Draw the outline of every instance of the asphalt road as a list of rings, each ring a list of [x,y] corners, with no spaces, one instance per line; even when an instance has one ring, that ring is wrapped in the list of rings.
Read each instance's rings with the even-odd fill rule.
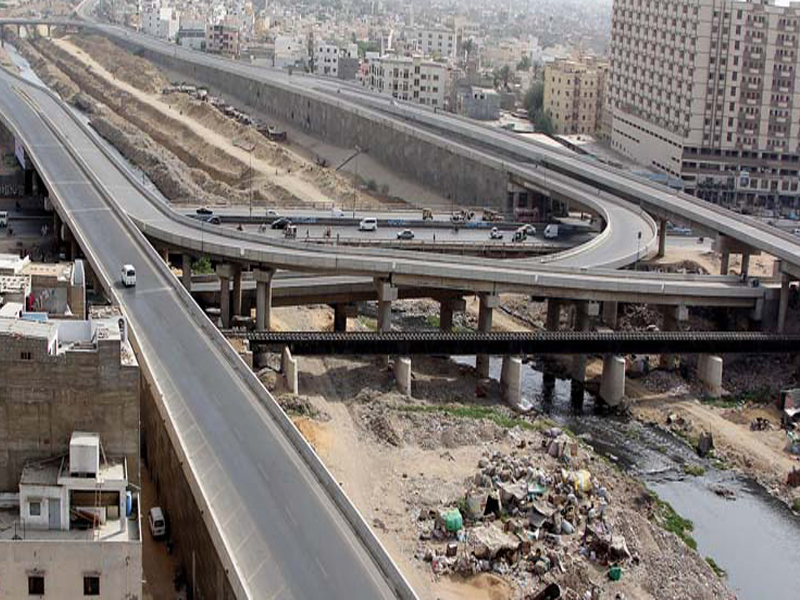
[[[114,282],[121,264],[131,262],[137,268],[137,286],[133,289],[116,288],[116,293],[163,393],[189,462],[250,598],[377,598],[394,596],[377,567],[329,497],[322,490],[311,471],[238,374],[198,325],[175,294],[176,280],[155,268],[160,259],[152,249],[137,243],[118,215],[95,189],[57,139],[42,123],[29,104],[14,90],[21,85],[4,73],[0,74],[0,113],[24,132],[27,148],[38,160],[52,194],[62,200],[76,222],[77,234],[85,239],[99,263],[97,267]],[[100,154],[69,118],[57,118],[63,108],[44,93],[25,86],[36,104],[53,117],[72,144],[92,161]],[[109,187],[127,207],[147,202],[129,187],[126,195],[112,183]]]

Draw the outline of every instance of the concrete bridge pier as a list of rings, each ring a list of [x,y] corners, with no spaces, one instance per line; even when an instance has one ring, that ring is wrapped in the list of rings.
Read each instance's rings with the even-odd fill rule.
[[[407,397],[411,397],[411,384],[412,380],[411,371],[411,359],[408,357],[397,357],[394,362],[394,373],[397,390]]]
[[[663,323],[662,330],[666,332],[678,330],[678,325],[680,321],[686,321],[688,318],[688,310],[686,306],[681,305],[677,306],[662,306]],[[665,353],[660,356],[660,367],[667,370],[674,370],[676,355]]]
[[[722,389],[722,383],[723,361],[721,357],[712,355],[699,355],[697,368],[698,378],[702,384],[707,395],[713,398],[717,398],[721,395]]]
[[[606,355],[604,358],[600,389],[600,397],[604,400],[606,404],[612,407],[616,406],[621,402],[624,397],[625,391],[625,358],[615,355]]]
[[[602,305],[602,322],[608,327],[613,330],[617,328],[618,310],[618,301],[604,301]]]
[[[781,276],[781,286],[778,310],[777,329],[778,333],[784,333],[787,319],[791,286],[792,279],[790,274],[782,271]]]
[[[158,251],[162,259],[167,266],[168,267],[170,266],[169,257],[169,249],[167,248],[162,248]]]
[[[520,404],[522,397],[522,361],[520,357],[504,356],[502,364],[500,381],[503,400],[514,408]]]
[[[760,250],[724,235],[720,233],[715,242],[715,249],[721,254],[721,263],[720,274],[727,275],[730,267],[730,254],[737,254],[741,255],[741,268],[740,273],[742,277],[747,277],[749,273],[750,256],[760,256]]]
[[[659,222],[658,245],[658,250],[656,258],[663,258],[666,252],[666,248],[667,230],[666,231],[667,219],[660,219]]]
[[[479,297],[478,331],[482,333],[488,333],[492,331],[493,309],[499,305],[499,296],[495,294],[481,293]],[[490,356],[486,354],[480,354],[476,356],[476,371],[479,378],[484,379],[489,377]]]
[[[254,269],[253,274],[256,284],[256,329],[260,331],[267,331],[271,330],[271,313],[272,291],[272,283],[275,272],[275,269]]]
[[[221,264],[216,266],[216,272],[220,282],[220,318],[223,328],[226,329],[230,327],[231,318],[230,303],[230,283],[233,276],[233,270],[231,264]]]
[[[561,300],[554,298],[548,298],[547,303],[546,328],[547,331],[558,331],[560,327],[561,311]]]
[[[281,370],[285,379],[287,388],[291,394],[299,394],[299,389],[298,364],[297,359],[293,357],[288,347],[284,347],[281,357]]]
[[[234,316],[242,316],[242,265],[238,263],[233,263],[232,266],[233,290],[233,301],[232,310]]]
[[[579,301],[575,303],[575,331],[587,331],[590,327],[590,317],[596,317],[599,313],[599,306],[597,302]],[[585,370],[587,358],[585,354],[573,355],[572,368],[572,379],[578,383],[583,384],[585,380]]]
[[[440,331],[448,333],[452,332],[453,324],[454,314],[464,312],[466,309],[466,301],[462,298],[446,298],[439,300],[440,306],[440,312],[439,327]]]
[[[391,331],[392,314],[391,309],[392,302],[398,299],[398,292],[397,287],[393,286],[389,281],[381,279],[376,279],[375,283],[378,299],[378,307],[377,330],[380,332],[387,332]],[[389,358],[387,354],[378,358],[378,365],[384,368],[388,367]]]
[[[188,254],[184,253],[181,255],[182,261],[182,270],[181,281],[185,289],[191,294],[192,288],[192,256]]]

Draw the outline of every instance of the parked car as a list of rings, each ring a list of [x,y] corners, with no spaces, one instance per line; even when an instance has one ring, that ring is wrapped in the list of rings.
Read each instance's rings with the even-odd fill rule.
[[[160,539],[166,537],[166,521],[161,508],[156,506],[151,508],[148,515],[148,521],[151,534],[154,539]]]
[[[121,283],[126,287],[134,287],[136,284],[136,275],[135,268],[129,264],[124,264],[121,270]]]
[[[503,232],[498,229],[497,227],[493,227],[490,232],[490,239],[495,240],[502,240],[504,236]]]
[[[373,217],[366,217],[361,220],[358,227],[359,231],[376,231],[378,227],[377,219]]]
[[[196,214],[200,215],[209,216],[213,214],[212,210],[206,207],[201,207],[196,210]]]
[[[271,229],[282,230],[291,224],[291,220],[285,217],[281,218],[277,219],[271,223]]]
[[[405,229],[397,233],[397,239],[400,240],[410,240],[414,239],[415,235],[413,231],[409,229]]]

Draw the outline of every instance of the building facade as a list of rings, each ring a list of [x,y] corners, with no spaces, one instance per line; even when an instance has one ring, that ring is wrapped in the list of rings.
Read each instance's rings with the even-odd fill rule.
[[[612,119],[612,144],[615,149],[640,162],[683,180],[686,191],[715,202],[776,208],[798,207],[798,171],[800,167],[800,87],[798,83],[798,29],[800,5],[775,6],[773,1],[709,0],[615,0],[612,20],[611,65],[608,90]]]
[[[358,59],[358,49],[357,45],[352,43],[345,45],[341,45],[331,42],[320,41],[313,46],[313,72],[316,74],[334,77],[339,77],[340,63],[344,59]],[[352,71],[352,68],[347,68],[348,72]],[[345,77],[349,79],[355,78],[353,77]]]
[[[417,51],[421,53],[425,56],[436,56],[444,58],[455,57],[457,45],[455,31],[451,29],[439,28],[420,28],[416,32]]]
[[[543,109],[550,115],[555,133],[564,135],[581,134],[599,136],[602,130],[604,103],[604,91],[608,69],[608,63],[600,59],[587,58],[579,60],[557,60],[547,64],[545,68]]]
[[[226,24],[209,25],[206,30],[206,52],[232,57],[238,57],[240,52],[239,39],[239,28],[232,25]]]
[[[419,56],[411,57],[405,57],[386,55],[369,61],[369,76],[364,83],[371,89],[378,92],[390,94],[395,98],[439,108],[445,108],[445,102],[448,70],[444,64],[426,60]]]
[[[0,413],[3,417],[0,421],[0,492],[15,491],[25,463],[66,453],[73,429],[82,428],[98,432],[102,438],[107,453],[126,457],[132,482],[139,482],[139,404],[140,376],[139,367],[128,341],[125,321],[119,317],[87,320],[33,320],[14,318],[0,318]]]

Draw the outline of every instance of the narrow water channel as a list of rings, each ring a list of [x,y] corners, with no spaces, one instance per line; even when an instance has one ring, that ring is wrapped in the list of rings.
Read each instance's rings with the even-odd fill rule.
[[[741,600],[797,600],[799,596],[796,570],[800,564],[800,521],[785,505],[769,496],[764,488],[752,480],[715,468],[707,461],[701,460],[683,441],[660,429],[605,414],[597,410],[594,396],[584,392],[573,399],[571,381],[546,376],[531,364],[523,367],[523,395],[535,409],[546,414],[554,421],[578,434],[600,454],[614,458],[623,469],[645,482],[647,486],[672,505],[677,512],[694,523],[693,534],[700,554],[714,559],[728,574],[727,583]],[[707,471],[698,477],[684,475],[683,467],[686,463],[702,465]],[[711,489],[719,484],[735,492],[735,500],[725,500]],[[493,358],[490,363],[491,376],[499,380],[502,358]],[[457,357],[456,362],[474,365],[474,357]]]

